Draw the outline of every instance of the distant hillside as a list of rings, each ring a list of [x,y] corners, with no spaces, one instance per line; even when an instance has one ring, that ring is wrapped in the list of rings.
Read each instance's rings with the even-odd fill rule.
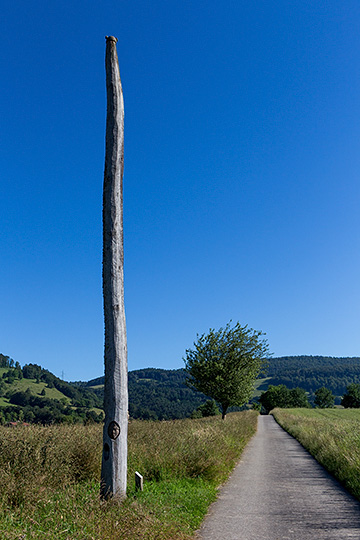
[[[28,364],[21,368],[20,364],[7,356],[0,354],[0,424],[16,421],[47,424],[65,422],[69,423],[82,422],[102,422],[103,416],[102,407],[103,403],[102,398],[89,388],[78,388],[60,379],[47,370],[35,364]]]
[[[207,398],[202,394],[187,387],[185,383],[185,373],[183,369],[173,370],[169,370],[153,368],[147,368],[134,371],[130,371],[128,377],[129,399],[129,410],[130,416],[134,418],[151,419],[175,419],[187,417],[200,405],[205,402]],[[91,388],[101,396],[103,392],[104,376],[85,383],[77,383],[84,387]]]
[[[0,354],[0,424],[12,421],[21,421],[47,424],[51,423],[98,422],[103,420],[103,392],[104,376],[87,382],[68,383],[60,379],[47,370],[35,364],[27,364],[22,368],[19,363],[7,356]],[[200,405],[206,401],[206,396],[187,387],[185,383],[185,372],[181,370],[166,370],[150,368],[129,372],[129,413],[132,418],[151,419],[175,419],[187,417]]]
[[[16,420],[45,423],[60,422],[79,422],[102,421],[103,392],[104,376],[85,382],[68,383],[58,378],[45,369],[34,364],[29,364],[22,367],[9,357],[0,354],[0,423]],[[183,369],[171,370],[148,368],[129,372],[129,413],[132,418],[151,419],[173,419],[189,417],[194,410],[207,400],[206,396],[187,387],[185,383],[186,376]],[[266,378],[258,381],[256,396],[267,389],[270,384],[276,385],[283,384],[290,388],[299,387],[304,388],[312,396],[317,389],[323,386],[328,388],[340,399],[349,383],[360,383],[360,357],[342,358],[315,356],[289,356],[270,359]]]
[[[129,372],[129,405],[130,415],[135,418],[171,419],[189,416],[198,406],[206,400],[205,396],[187,387],[185,383],[186,376],[183,369],[171,370],[149,368]],[[284,384],[289,388],[302,387],[311,395],[319,388],[324,386],[330,389],[338,399],[344,394],[347,386],[352,382],[360,383],[360,358],[341,358],[317,356],[288,356],[271,358],[269,362],[266,378],[259,381],[256,394],[260,394],[268,388],[269,384],[275,385]],[[92,389],[102,395],[103,390],[104,376],[81,384]]]
[[[300,387],[312,394],[319,388],[324,386],[330,389],[336,396],[341,397],[345,392],[348,385],[352,383],[360,383],[360,357],[341,357],[307,356],[294,356],[276,357],[270,359],[265,379],[260,380],[257,390],[257,395],[267,389],[270,384],[275,385],[284,384],[290,388]],[[206,397],[186,387],[184,369],[169,370],[149,368],[145,369],[129,372],[129,385],[130,413],[135,417],[142,417],[144,410],[150,411],[150,417],[167,418],[179,417],[187,411],[192,412],[200,403],[204,402]],[[105,378],[101,377],[83,384],[90,387],[97,387],[100,392]],[[178,410],[178,404],[182,399],[186,400]]]
[[[271,379],[266,381],[266,385],[271,384],[275,385],[284,384],[289,388],[300,387],[313,394],[319,388],[323,386],[328,388],[337,396],[342,396],[345,392],[347,386],[351,383],[360,383],[360,357],[345,357],[303,356],[285,356],[287,357],[274,358],[270,360],[267,376]]]

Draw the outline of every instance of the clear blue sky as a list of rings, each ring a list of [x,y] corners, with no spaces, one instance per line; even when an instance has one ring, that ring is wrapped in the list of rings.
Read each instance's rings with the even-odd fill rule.
[[[103,374],[103,324],[101,270],[102,242],[102,192],[106,103],[104,63],[105,35],[116,35],[125,103],[125,172],[124,176],[125,284],[129,370],[145,367],[182,368],[182,358],[198,334],[225,325],[231,319],[266,333],[273,355],[306,355],[360,356],[360,4],[358,0],[271,0],[238,1],[117,0],[14,1],[3,3],[0,38],[1,74],[1,270],[0,351],[22,363],[37,363],[68,380],[87,380]]]

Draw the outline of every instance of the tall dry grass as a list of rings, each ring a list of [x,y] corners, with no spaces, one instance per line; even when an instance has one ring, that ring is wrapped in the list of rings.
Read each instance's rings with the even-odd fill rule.
[[[48,427],[37,426],[10,428],[0,427],[0,537],[6,540],[25,539],[70,540],[167,539],[189,539],[199,524],[216,492],[216,486],[226,478],[256,428],[257,414],[252,412],[230,414],[224,423],[219,417],[168,422],[131,422],[129,428],[129,458],[128,463],[129,487],[127,501],[120,505],[114,500],[106,504],[99,499],[99,487],[102,441],[102,426],[61,425]],[[134,487],[135,469],[145,477],[145,492],[136,493]]]
[[[34,503],[40,498],[45,491],[63,488],[71,484],[84,480],[94,480],[99,477],[99,469],[101,445],[101,429],[98,425],[92,426],[70,425],[44,427],[36,425],[12,428],[0,427],[0,500],[13,506],[26,505],[30,499]]]
[[[151,430],[147,422],[137,421],[130,424],[129,437],[129,469],[131,476],[134,470],[139,470],[147,480],[165,480],[171,478],[187,477],[191,478],[200,477],[221,482],[240,454],[246,443],[254,432],[257,416],[251,411],[230,415],[224,423],[219,417],[212,417],[200,419],[175,421],[155,422],[150,424]]]

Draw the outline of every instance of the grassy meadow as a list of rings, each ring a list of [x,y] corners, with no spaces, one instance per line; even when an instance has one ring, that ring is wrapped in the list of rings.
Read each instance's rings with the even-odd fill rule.
[[[288,432],[298,440],[305,448],[360,501],[360,409],[275,409],[272,413],[277,422]]]
[[[21,379],[17,379],[12,383],[11,388],[13,392],[24,392],[29,388],[32,394],[40,396],[42,391],[45,390],[45,397],[52,399],[63,400],[70,405],[71,400],[61,392],[55,388],[49,388],[47,384],[42,381],[36,382],[36,379],[28,379],[25,378]],[[0,398],[0,406],[11,406],[8,399],[4,398]],[[2,379],[3,374],[9,371],[9,368],[0,368],[0,379]]]
[[[217,488],[227,477],[248,441],[256,431],[257,413],[252,411],[229,414],[225,422],[218,417],[157,422],[131,421],[129,426],[128,496],[125,502],[119,503],[115,500],[104,502],[99,499],[99,487],[102,441],[102,427],[98,425],[72,425],[0,427],[0,531],[4,540],[34,539],[41,540],[105,540],[131,539],[183,540],[190,539],[205,515],[209,504],[215,499]],[[134,486],[135,470],[144,475],[144,492],[136,492]]]

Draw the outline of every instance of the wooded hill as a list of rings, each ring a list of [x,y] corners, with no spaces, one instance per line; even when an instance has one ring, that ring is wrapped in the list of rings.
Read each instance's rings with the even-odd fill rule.
[[[19,421],[45,424],[63,422],[73,423],[78,422],[101,422],[103,418],[102,405],[103,399],[92,390],[88,388],[79,388],[60,379],[47,370],[35,364],[28,364],[21,368],[20,364],[9,357],[0,354],[0,423]]]
[[[66,383],[42,367],[32,364],[22,367],[7,356],[0,355],[0,422],[19,420],[44,423],[59,422],[85,422],[102,421],[103,386],[104,378],[100,377],[87,382]],[[186,375],[183,369],[171,370],[148,368],[129,372],[129,413],[132,418],[153,419],[174,419],[187,417],[207,400],[206,396],[187,387],[185,381]],[[309,393],[310,401],[314,391],[323,386],[328,387],[339,400],[350,383],[360,383],[360,358],[342,358],[315,356],[290,356],[270,359],[266,378],[259,380],[257,395],[266,390],[270,384],[275,385],[284,384],[289,388],[301,387]]]
[[[28,364],[21,368],[20,364],[9,357],[0,354],[0,424],[15,421],[35,422],[44,424],[65,422],[69,423],[80,422],[101,422],[104,416],[102,411],[103,403],[103,390],[104,376],[88,382],[77,382],[69,383],[60,379],[47,370],[35,364]],[[185,383],[185,374],[183,370],[150,369],[129,372],[129,413],[132,418],[159,420],[189,417],[195,409],[206,401],[206,396],[188,388]]]
[[[274,358],[270,360],[267,372],[267,377],[271,379],[266,381],[266,387],[270,384],[275,385],[283,384],[290,388],[299,387],[303,388],[312,395],[318,388],[323,386],[331,390],[335,396],[342,396],[345,392],[348,385],[352,383],[360,383],[360,357],[335,357],[313,356],[284,356],[286,357]]]
[[[276,385],[285,384],[289,389],[299,387],[305,389],[309,394],[310,401],[312,401],[314,392],[324,386],[330,389],[337,398],[338,404],[348,385],[352,383],[360,383],[360,357],[347,357],[341,358],[317,356],[287,356],[287,357],[270,358],[265,378],[259,380],[256,394],[266,391],[269,385]],[[208,398],[198,393],[186,387],[184,369],[170,370],[148,368],[129,372],[129,402],[130,415],[135,418],[172,419],[187,416]],[[101,394],[104,377],[99,378],[85,383],[78,383],[84,386],[95,389]]]
[[[177,419],[189,417],[194,410],[206,401],[207,398],[202,394],[186,386],[185,381],[185,373],[183,369],[170,370],[151,368],[129,371],[128,377],[129,399],[129,413],[132,418],[137,418],[159,420]],[[84,388],[89,388],[96,392],[99,396],[103,396],[103,392],[104,376],[85,383],[75,383]]]

